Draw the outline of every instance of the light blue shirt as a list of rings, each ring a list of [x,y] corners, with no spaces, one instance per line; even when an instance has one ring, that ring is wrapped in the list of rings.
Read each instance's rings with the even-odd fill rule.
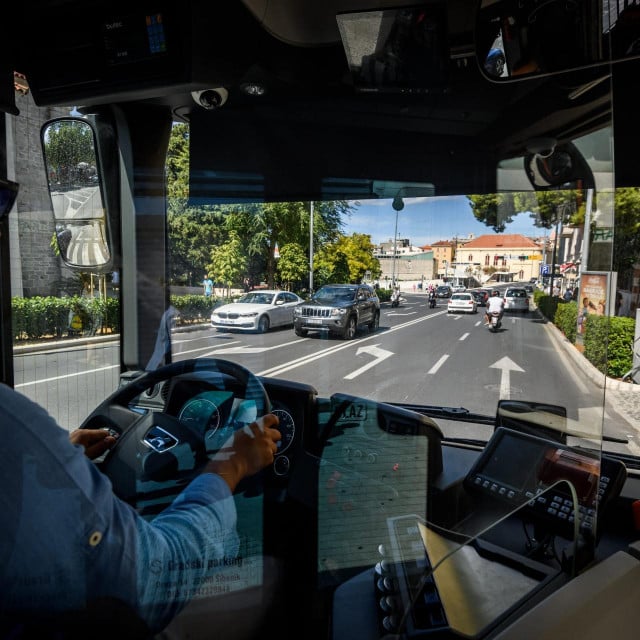
[[[235,504],[228,485],[216,474],[204,473],[192,481],[170,506],[151,521],[145,520],[131,507],[113,495],[110,481],[84,454],[83,448],[70,443],[68,435],[42,408],[5,385],[0,384],[0,464],[4,486],[0,494],[0,613],[51,612],[83,609],[90,600],[101,597],[117,598],[131,606],[154,632],[162,629],[222,564],[236,557],[239,548]]]

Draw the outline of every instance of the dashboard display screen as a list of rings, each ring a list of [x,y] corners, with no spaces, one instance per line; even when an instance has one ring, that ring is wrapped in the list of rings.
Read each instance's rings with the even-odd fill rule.
[[[561,481],[567,481],[574,485],[580,505],[591,507],[596,505],[600,472],[600,459],[586,450],[582,451],[526,434],[500,428],[495,433],[487,448],[467,477],[466,481],[467,485],[486,488],[490,493],[497,486],[501,496],[513,494],[514,501],[530,499],[534,495]]]

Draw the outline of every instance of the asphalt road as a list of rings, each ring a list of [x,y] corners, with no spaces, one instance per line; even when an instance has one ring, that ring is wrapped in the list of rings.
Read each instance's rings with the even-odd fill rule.
[[[572,425],[588,434],[601,432],[630,442],[620,448],[635,452],[637,419],[623,411],[621,403],[608,403],[605,410],[601,380],[589,375],[584,363],[569,357],[554,329],[536,313],[506,315],[501,333],[492,334],[482,324],[482,308],[478,314],[448,314],[443,299],[434,310],[428,308],[424,294],[407,294],[401,307],[394,309],[383,303],[379,330],[373,334],[362,328],[353,342],[311,334],[305,338],[296,337],[291,328],[276,329],[264,334],[220,332],[206,325],[192,331],[177,330],[173,335],[174,360],[213,356],[238,362],[259,375],[289,379],[312,385],[325,398],[338,391],[377,400],[458,407],[493,416],[499,398],[523,399],[565,406]],[[16,352],[16,388],[46,407],[60,423],[73,429],[118,383],[118,342],[97,340],[85,345],[67,343],[62,347],[33,352]],[[471,427],[462,426],[460,436]]]

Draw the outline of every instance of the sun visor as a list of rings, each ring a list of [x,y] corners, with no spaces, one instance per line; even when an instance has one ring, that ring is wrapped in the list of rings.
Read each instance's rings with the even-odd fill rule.
[[[494,192],[496,177],[496,159],[485,149],[474,149],[472,144],[429,134],[404,131],[376,130],[332,124],[308,111],[308,118],[287,119],[285,114],[275,118],[265,118],[263,113],[225,111],[221,109],[211,112],[199,111],[192,115],[190,126],[190,200],[191,206],[237,202],[363,199],[379,197],[379,182],[415,183],[426,187],[431,195],[443,195]]]

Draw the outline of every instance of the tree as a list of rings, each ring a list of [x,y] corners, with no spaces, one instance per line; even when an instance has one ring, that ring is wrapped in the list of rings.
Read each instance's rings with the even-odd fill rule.
[[[227,289],[227,298],[230,294],[230,287],[241,282],[246,271],[247,259],[240,239],[237,234],[231,233],[227,242],[212,249],[210,256],[211,261],[207,266],[207,270],[211,273],[215,274],[216,281],[224,284]]]
[[[547,191],[534,191],[467,196],[474,215],[477,219],[493,229],[497,233],[503,233],[516,216],[526,214],[533,218],[535,226],[548,229],[554,226],[558,220],[559,212],[565,213],[562,222],[577,225],[584,223],[585,207],[585,199],[581,191],[571,190],[551,190]]]
[[[316,255],[314,261],[314,280],[319,284],[344,282],[345,283],[357,283],[361,282],[366,272],[370,271],[373,278],[378,278],[381,272],[379,261],[374,257],[373,252],[374,247],[368,234],[361,234],[355,233],[350,236],[340,236],[335,242],[323,246]]]
[[[211,248],[224,243],[229,238],[224,223],[225,215],[223,206],[210,206],[198,209],[188,208],[182,210],[169,208],[167,217],[169,250],[170,254],[169,276],[172,282],[181,282],[193,286],[201,282],[205,273],[209,272],[207,264],[211,258]],[[215,281],[217,273],[211,272]]]
[[[95,176],[96,160],[93,134],[90,127],[84,123],[70,125],[68,121],[59,123],[55,123],[48,127],[44,142],[46,162],[50,180],[58,183],[62,186],[70,186],[80,180],[80,183],[91,174],[85,172],[79,173],[79,165],[85,163]]]
[[[307,257],[302,247],[296,243],[289,243],[284,245],[280,249],[280,256],[277,266],[277,271],[280,277],[280,281],[287,284],[287,289],[291,289],[291,284],[306,280],[309,265]]]

